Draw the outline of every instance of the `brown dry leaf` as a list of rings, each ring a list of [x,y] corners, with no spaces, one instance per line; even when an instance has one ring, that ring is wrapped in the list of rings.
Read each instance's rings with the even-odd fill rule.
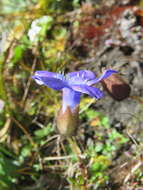
[[[97,127],[100,123],[100,119],[97,115],[90,123],[90,126],[95,127]]]

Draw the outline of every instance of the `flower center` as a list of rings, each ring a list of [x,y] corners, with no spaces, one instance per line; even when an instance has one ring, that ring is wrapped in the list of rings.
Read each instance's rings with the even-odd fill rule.
[[[65,82],[70,86],[71,85],[85,85],[86,84],[87,85],[89,81],[85,76],[85,74],[83,73],[81,74],[77,73],[76,75],[70,76],[67,74],[68,75],[64,75],[64,73],[60,73],[56,74],[55,78],[59,79]]]
[[[65,77],[67,82],[68,82],[69,85],[82,85],[87,84],[88,80],[88,79],[85,78],[84,73],[81,75],[79,75],[79,73],[76,75],[71,77],[71,76],[66,75],[66,77]]]

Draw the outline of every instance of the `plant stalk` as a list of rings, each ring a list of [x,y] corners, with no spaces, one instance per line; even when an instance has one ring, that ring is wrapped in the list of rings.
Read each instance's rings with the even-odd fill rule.
[[[83,185],[82,190],[88,190],[88,174],[87,169],[85,165],[80,156],[81,155],[81,151],[77,143],[75,138],[74,137],[70,137],[69,136],[68,141],[70,145],[72,150],[77,157],[78,159],[79,167],[81,172],[82,178],[83,176],[84,181]]]

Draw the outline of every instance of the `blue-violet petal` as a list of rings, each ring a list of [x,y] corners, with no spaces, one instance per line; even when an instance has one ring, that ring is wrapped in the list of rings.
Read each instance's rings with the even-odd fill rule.
[[[87,85],[92,85],[97,83],[106,78],[107,78],[114,73],[117,73],[117,71],[113,70],[106,70],[100,77],[90,81],[88,81]]]
[[[72,72],[67,74],[68,77],[71,78],[76,77],[80,77],[85,80],[91,80],[95,78],[95,75],[92,71],[88,70],[82,70],[80,71]]]
[[[65,112],[68,105],[71,109],[71,111],[75,111],[74,110],[77,104],[78,105],[80,103],[80,99],[81,93],[73,90],[69,88],[63,88],[63,98],[62,107],[62,111]]]
[[[96,97],[94,98],[99,99],[103,97],[103,93],[100,89],[86,85],[72,85],[72,89],[76,91],[90,95],[92,97]]]
[[[36,71],[35,73],[36,77],[38,74],[38,76],[49,77],[54,77],[58,74],[55,72],[44,71],[40,70],[42,71]]]
[[[68,87],[68,85],[66,84],[67,83],[61,80],[56,78],[45,77],[41,76],[43,77],[40,76],[36,77],[38,76],[33,76],[33,77],[38,84],[38,82],[39,80],[41,84],[45,84],[43,85],[50,87],[48,88],[53,88],[55,90],[60,90],[64,88],[64,87]]]

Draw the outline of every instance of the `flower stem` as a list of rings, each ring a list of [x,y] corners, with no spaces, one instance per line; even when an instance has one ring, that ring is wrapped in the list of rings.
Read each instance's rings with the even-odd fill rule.
[[[82,190],[88,190],[88,174],[87,169],[84,164],[84,163],[81,158],[80,155],[81,155],[81,151],[77,143],[75,138],[73,137],[71,137],[67,139],[70,145],[72,150],[77,157],[78,159],[79,167],[81,172],[82,178],[83,176],[84,181],[83,185]]]

